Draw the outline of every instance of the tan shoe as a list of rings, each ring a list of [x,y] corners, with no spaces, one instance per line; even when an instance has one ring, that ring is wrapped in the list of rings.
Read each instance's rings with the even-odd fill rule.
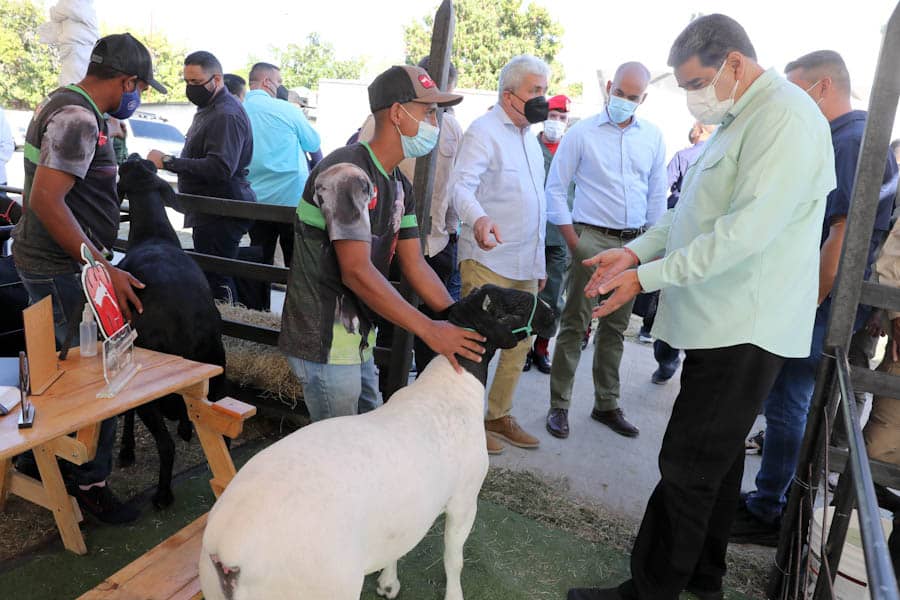
[[[498,439],[488,434],[486,437],[487,453],[490,455],[497,455],[502,454],[505,449],[505,445]]]
[[[541,442],[535,437],[524,431],[518,424],[513,416],[508,415],[497,419],[485,421],[485,428],[489,438],[492,436],[497,437],[515,446],[522,448],[538,448]]]

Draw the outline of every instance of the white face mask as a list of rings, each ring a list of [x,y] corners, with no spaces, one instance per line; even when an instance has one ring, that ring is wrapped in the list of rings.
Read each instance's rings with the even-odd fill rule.
[[[554,143],[559,141],[565,132],[566,126],[565,122],[557,120],[548,120],[544,122],[544,131],[543,129],[544,136],[549,142]]]
[[[716,125],[720,123],[727,112],[734,105],[734,96],[740,81],[736,81],[727,100],[719,100],[716,94],[715,86],[727,63],[727,58],[709,85],[701,89],[687,91],[687,105],[690,112],[697,120],[706,125]]]

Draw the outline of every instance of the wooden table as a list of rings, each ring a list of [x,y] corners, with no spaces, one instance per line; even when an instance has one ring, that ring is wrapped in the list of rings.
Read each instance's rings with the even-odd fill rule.
[[[114,399],[102,399],[95,396],[105,385],[100,357],[82,358],[76,347],[61,364],[65,372],[43,395],[31,397],[37,412],[32,429],[17,429],[18,409],[0,420],[0,511],[9,493],[15,494],[52,511],[65,547],[76,554],[85,554],[87,549],[78,524],[83,519],[76,500],[67,494],[56,457],[80,465],[91,460],[96,452],[100,422],[170,393],[177,393],[183,396],[213,474],[211,484],[217,497],[234,475],[235,469],[222,435],[234,437],[240,433],[242,421],[216,408],[206,399],[210,378],[222,373],[221,367],[194,362],[180,357],[141,349],[135,349],[135,360],[142,366],[137,374]],[[28,450],[33,450],[41,478],[39,482],[12,469],[12,458]],[[245,417],[255,411],[250,407],[243,412]]]

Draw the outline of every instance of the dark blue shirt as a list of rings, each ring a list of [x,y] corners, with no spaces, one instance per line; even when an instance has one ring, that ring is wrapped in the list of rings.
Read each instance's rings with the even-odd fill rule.
[[[854,110],[839,117],[830,122],[835,161],[837,187],[827,196],[826,211],[821,241],[823,245],[828,236],[831,225],[836,218],[846,217],[849,213],[858,159],[867,117],[866,111]],[[877,210],[865,274],[866,280],[870,276],[876,253],[891,228],[891,219],[898,166],[893,156],[887,151],[882,191]],[[855,330],[862,326],[870,311],[870,307],[860,306],[855,325]],[[817,318],[827,318],[832,297],[828,296],[819,308]]]
[[[224,87],[203,107],[198,109],[186,136],[185,144],[180,157],[172,161],[172,169],[178,176],[178,189],[181,193],[255,202],[256,197],[247,178],[248,168],[253,152],[252,130],[248,116],[240,102]],[[218,222],[221,217],[190,212],[187,206],[185,226],[193,226]]]

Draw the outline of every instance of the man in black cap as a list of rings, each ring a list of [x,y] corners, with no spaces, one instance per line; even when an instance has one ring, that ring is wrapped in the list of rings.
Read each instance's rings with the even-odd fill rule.
[[[459,369],[455,354],[479,362],[484,337],[442,321],[432,320],[405,301],[385,277],[394,254],[414,291],[435,312],[443,312],[454,302],[441,281],[425,261],[421,250],[410,181],[397,168],[402,159],[427,155],[439,140],[435,114],[438,106],[452,106],[461,102],[462,96],[441,92],[423,68],[397,65],[380,74],[368,88],[370,107],[375,119],[375,135],[370,141],[339,148],[320,162],[308,178],[296,213],[293,256],[279,344],[304,388],[304,398],[313,421],[371,410],[379,404],[372,351],[374,344],[373,320],[376,314],[418,336]]]
[[[119,226],[119,202],[116,191],[117,164],[104,113],[121,120],[128,118],[140,105],[140,95],[149,85],[165,94],[167,90],[153,78],[151,55],[142,44],[128,33],[106,36],[98,41],[92,52],[86,76],[80,82],[57,89],[37,107],[26,134],[25,156],[24,213],[14,232],[13,254],[16,267],[32,302],[36,302],[47,296],[53,296],[54,322],[57,341],[62,343],[70,329],[74,338],[71,344],[78,345],[77,328],[70,328],[68,322],[79,319],[85,300],[79,276],[82,261],[80,251],[82,243],[109,272],[119,304],[127,318],[131,318],[130,304],[140,313],[142,306],[133,289],[144,287],[136,278],[108,263]],[[112,450],[115,434],[115,418],[102,422],[96,457],[80,467],[62,460],[61,466],[70,491],[86,511],[103,521],[112,523],[129,522],[139,516],[135,509],[121,504],[104,483],[112,468]],[[17,465],[22,470],[34,472],[33,462],[24,456]]]

